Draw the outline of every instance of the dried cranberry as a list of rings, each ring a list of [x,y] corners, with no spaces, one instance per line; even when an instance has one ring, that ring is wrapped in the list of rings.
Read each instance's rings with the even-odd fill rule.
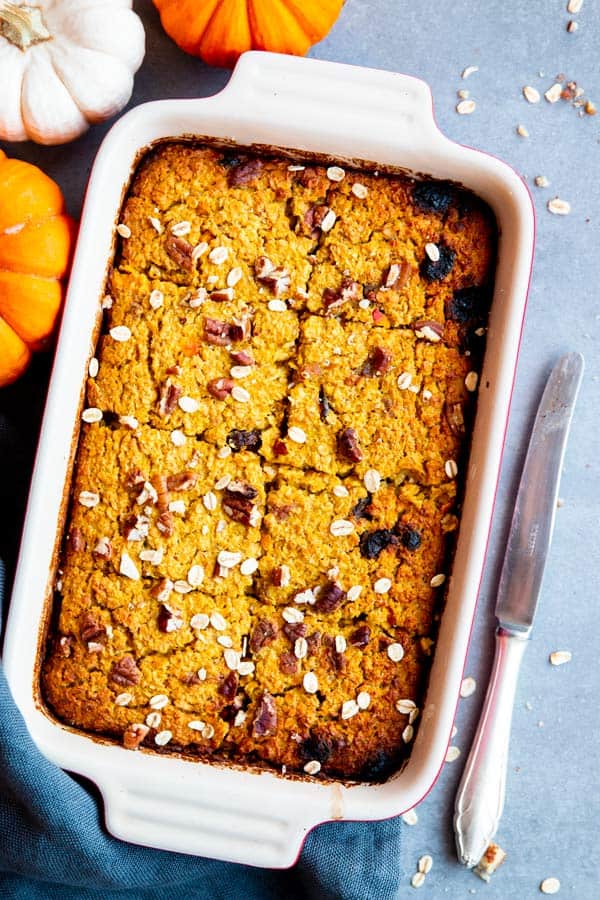
[[[472,286],[454,291],[452,298],[446,302],[446,317],[455,321],[461,324],[475,320],[484,320],[487,314],[490,303],[490,299],[489,291],[483,288],[475,286]]]
[[[333,749],[330,739],[316,735],[311,734],[308,738],[303,741],[299,746],[299,752],[302,758],[306,760],[316,760],[321,763],[325,763],[330,757]]]
[[[372,520],[372,516],[368,511],[372,501],[372,495],[367,495],[357,501],[350,514],[353,518],[360,519]]]
[[[315,610],[322,613],[329,613],[335,610],[342,604],[346,597],[346,592],[336,582],[332,581],[324,585],[319,592],[314,605]]]
[[[274,698],[269,693],[264,691],[258,705],[256,715],[253,724],[253,735],[257,738],[274,734],[277,728],[277,712]]]
[[[257,653],[264,646],[272,642],[277,636],[277,627],[271,621],[264,619],[259,619],[252,631],[250,637],[249,646],[252,653]]]
[[[237,690],[239,679],[237,673],[232,671],[227,676],[221,683],[218,688],[219,692],[227,701],[231,701],[235,696]]]
[[[417,530],[401,523],[396,529],[398,535],[402,546],[411,551],[415,551],[421,545],[422,539],[421,533]]]
[[[360,537],[359,543],[361,555],[367,559],[374,559],[378,558],[381,552],[390,545],[396,543],[396,538],[392,531],[385,529],[378,529],[371,532],[364,532]]]
[[[276,456],[288,455],[288,449],[286,443],[280,439],[275,439],[273,446],[273,451]]]
[[[233,429],[229,433],[226,439],[227,445],[231,448],[233,452],[238,452],[242,450],[246,450],[257,453],[260,449],[262,445],[262,439],[260,430],[250,430]]]
[[[430,282],[441,281],[449,274],[453,267],[456,256],[456,252],[441,240],[437,245],[439,253],[439,257],[435,262],[426,255],[422,261],[420,267],[420,272],[423,278]]]
[[[349,637],[349,643],[362,649],[369,644],[371,633],[368,625],[360,625]]]
[[[384,374],[389,367],[392,357],[391,353],[387,350],[380,347],[376,347],[372,351],[360,370],[360,374],[364,376],[371,377],[377,375]]]
[[[426,182],[418,182],[413,189],[413,201],[416,206],[423,211],[428,212],[434,212],[440,215],[444,215],[447,211],[454,198],[455,194],[454,188],[450,183],[441,181],[437,182],[424,181]]]
[[[359,445],[357,431],[352,428],[347,428],[337,434],[337,449],[338,453],[342,458],[355,463],[361,461],[363,455]]]

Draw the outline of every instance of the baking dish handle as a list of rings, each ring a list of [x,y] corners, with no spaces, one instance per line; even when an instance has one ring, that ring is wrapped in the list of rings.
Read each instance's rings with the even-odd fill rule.
[[[322,133],[343,132],[345,123],[355,130],[357,137],[362,134],[392,140],[395,146],[405,143],[407,147],[413,146],[417,137],[429,141],[447,141],[435,124],[431,91],[426,83],[414,77],[387,71],[272,53],[252,51],[242,55],[238,61],[228,84],[219,96],[235,103],[236,116],[243,110],[255,122],[259,112],[261,124],[295,121],[299,131],[309,122],[313,133],[316,120]],[[385,122],[385,134],[380,133]]]
[[[284,868],[294,865],[312,823],[300,821],[297,810],[293,816],[287,811],[294,808],[291,803],[274,803],[268,790],[236,791],[226,782],[217,802],[214,791],[203,790],[201,786],[191,792],[189,780],[161,776],[161,778],[137,776],[120,783],[114,771],[94,777],[103,795],[107,830],[115,837],[136,844],[267,868]]]

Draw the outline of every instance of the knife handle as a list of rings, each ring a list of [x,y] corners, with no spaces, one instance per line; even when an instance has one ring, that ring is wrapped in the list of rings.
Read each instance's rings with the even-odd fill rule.
[[[459,860],[470,868],[479,862],[496,832],[504,806],[505,789],[511,722],[516,688],[521,661],[527,642],[526,637],[498,628],[496,632],[496,643],[493,667],[481,717],[456,796],[454,826]]]

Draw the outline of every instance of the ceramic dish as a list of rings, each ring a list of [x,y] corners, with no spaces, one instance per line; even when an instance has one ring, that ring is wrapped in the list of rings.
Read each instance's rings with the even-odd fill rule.
[[[214,98],[155,102],[133,109],[114,126],[101,147],[91,175],[36,461],[4,647],[4,665],[11,688],[37,746],[53,763],[94,780],[103,795],[107,827],[114,836],[136,843],[260,866],[283,867],[292,865],[310,828],[329,819],[378,819],[398,814],[416,805],[432,786],[444,761],[456,708],[485,555],[509,409],[533,253],[534,219],[529,193],[512,168],[490,156],[451,142],[435,126],[429,87],[414,78],[380,71],[263,53],[242,56],[226,89]],[[383,784],[354,785],[299,779],[144,752],[132,753],[115,744],[74,731],[53,719],[41,702],[38,680],[39,657],[48,613],[65,510],[65,490],[70,474],[87,366],[93,348],[108,260],[112,258],[115,223],[132,168],[141,150],[157,140],[192,135],[321,154],[331,158],[400,168],[407,172],[457,181],[483,198],[495,212],[500,232],[496,283],[457,547],[421,722],[412,752],[405,767]]]

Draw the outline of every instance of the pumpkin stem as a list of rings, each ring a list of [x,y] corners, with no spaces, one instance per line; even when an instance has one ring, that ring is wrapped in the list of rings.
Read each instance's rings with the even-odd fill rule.
[[[20,6],[7,0],[0,0],[0,34],[24,52],[32,45],[53,39],[44,22],[40,7]]]

